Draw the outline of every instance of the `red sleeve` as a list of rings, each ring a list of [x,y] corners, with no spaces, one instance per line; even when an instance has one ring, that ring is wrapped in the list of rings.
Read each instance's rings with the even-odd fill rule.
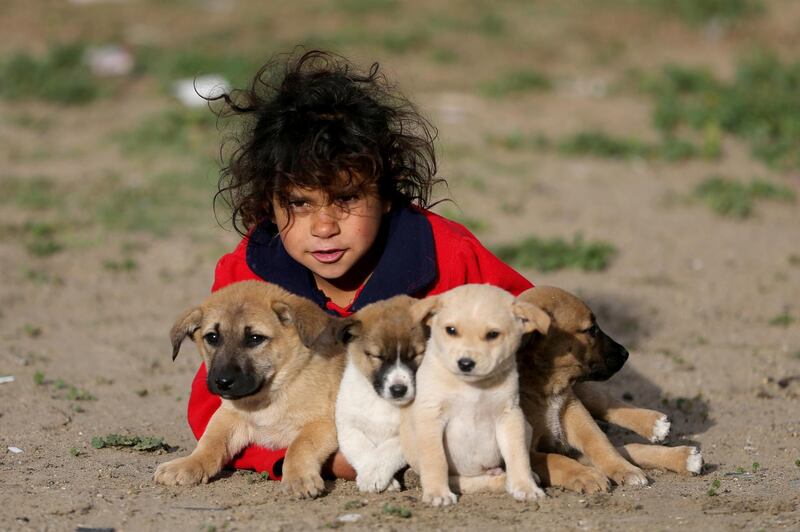
[[[460,224],[423,210],[430,223],[433,231],[438,271],[439,276],[435,285],[428,293],[428,295],[438,294],[460,285],[472,283],[489,284],[505,289],[516,296],[534,285],[512,268],[500,260],[481,244],[476,237]]]
[[[211,417],[221,404],[221,399],[217,396],[210,393],[206,385],[207,369],[202,363],[194,378],[188,403],[187,416],[190,427],[197,439],[202,436]],[[212,292],[233,283],[246,280],[260,279],[245,263],[247,241],[245,237],[233,253],[226,254],[219,261],[216,268]],[[238,469],[248,469],[260,472],[267,471],[271,479],[279,480],[281,476],[280,468],[275,468],[276,464],[284,458],[286,449],[273,450],[251,445],[236,457],[231,464]]]

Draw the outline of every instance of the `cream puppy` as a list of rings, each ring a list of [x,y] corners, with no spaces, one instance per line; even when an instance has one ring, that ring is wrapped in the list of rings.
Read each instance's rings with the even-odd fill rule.
[[[413,321],[410,310],[416,299],[402,295],[369,305],[339,324],[338,339],[348,347],[347,363],[337,399],[335,417],[340,450],[357,472],[356,482],[360,491],[371,492],[399,489],[399,484],[394,477],[395,473],[406,465],[399,440],[400,410],[415,398],[415,374],[425,349],[424,332],[421,323]]]
[[[502,289],[488,285],[463,285],[440,295],[419,300],[411,312],[430,327],[430,337],[417,376],[417,398],[402,416],[401,435],[403,450],[410,465],[419,473],[423,491],[423,501],[436,506],[453,504],[458,500],[451,488],[464,493],[486,489],[495,491],[506,490],[517,500],[530,500],[543,497],[544,493],[536,484],[529,460],[530,428],[519,405],[518,375],[515,355],[523,335],[534,330],[546,332],[550,321],[548,315],[534,305],[519,301]],[[505,473],[500,469],[505,464]]]

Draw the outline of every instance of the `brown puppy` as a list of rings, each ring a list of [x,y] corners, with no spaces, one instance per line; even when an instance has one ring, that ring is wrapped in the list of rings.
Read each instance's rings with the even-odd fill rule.
[[[521,406],[533,428],[532,467],[544,482],[580,492],[607,491],[609,478],[618,484],[646,485],[648,481],[642,470],[628,462],[623,455],[642,467],[666,469],[682,473],[699,473],[703,458],[694,446],[668,447],[652,445],[630,444],[618,449],[612,445],[593,419],[589,410],[608,420],[632,428],[652,441],[654,434],[664,436],[665,416],[658,412],[633,407],[617,401],[610,402],[608,396],[595,387],[583,387],[582,394],[590,405],[588,410],[573,391],[573,385],[584,380],[605,380],[621,368],[628,356],[627,351],[599,328],[592,312],[581,300],[561,289],[550,287],[538,287],[522,293],[518,299],[537,305],[551,316],[551,325],[547,334],[536,336],[518,353]],[[565,455],[541,453],[566,449],[577,448],[596,469],[585,466]]]
[[[191,485],[206,482],[247,445],[256,444],[270,448],[288,448],[284,462],[282,483],[287,491],[299,497],[317,497],[325,487],[320,474],[321,465],[337,448],[334,407],[345,360],[343,350],[330,343],[323,349],[318,341],[332,318],[310,301],[287,292],[276,285],[255,281],[235,283],[214,293],[202,304],[179,317],[171,331],[174,359],[184,338],[191,337],[196,343],[208,370],[208,384],[210,391],[222,397],[222,404],[212,417],[205,432],[191,455],[159,465],[154,476],[155,482],[170,485]]]

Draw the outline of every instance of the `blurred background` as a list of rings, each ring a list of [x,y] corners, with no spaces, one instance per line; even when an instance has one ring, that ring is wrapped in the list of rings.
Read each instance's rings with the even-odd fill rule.
[[[244,87],[267,58],[301,46],[337,51],[366,68],[374,61],[438,128],[439,175],[450,185],[436,189],[437,211],[466,225],[490,248],[537,284],[557,284],[588,298],[606,328],[634,353],[622,377],[609,383],[617,394],[672,414],[677,437],[701,442],[720,473],[759,460],[790,476],[798,446],[797,398],[800,388],[800,256],[800,2],[792,0],[300,0],[294,2],[226,0],[2,0],[0,14],[0,375],[15,378],[0,385],[3,407],[3,443],[40,452],[1,459],[6,471],[40,471],[49,463],[68,486],[82,457],[108,464],[131,464],[130,456],[95,455],[88,438],[111,432],[156,433],[189,450],[194,444],[182,418],[197,358],[190,346],[172,366],[166,333],[178,312],[202,299],[210,288],[215,261],[238,242],[223,204],[211,208],[222,156],[235,144],[238,123],[218,119],[193,90]],[[149,475],[134,467],[121,482],[105,477],[107,490],[117,489]],[[760,476],[753,485],[781,495],[787,487]],[[136,459],[139,468],[155,466],[152,457]]]

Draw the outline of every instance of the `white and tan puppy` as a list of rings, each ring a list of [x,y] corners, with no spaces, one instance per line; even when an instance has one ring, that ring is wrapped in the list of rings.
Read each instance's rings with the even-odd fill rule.
[[[420,475],[424,501],[435,506],[454,504],[458,498],[450,488],[466,493],[483,490],[507,491],[517,500],[531,500],[545,496],[534,479],[529,460],[530,428],[519,405],[518,375],[515,355],[523,335],[534,330],[547,332],[549,316],[534,305],[518,301],[506,291],[489,285],[463,285],[440,295],[421,300],[414,305],[414,312],[431,330],[424,358],[417,373],[417,398],[402,418],[401,437],[404,452],[409,463]],[[505,473],[499,468],[505,464]]]
[[[369,305],[339,324],[338,339],[348,347],[347,363],[337,399],[336,410],[336,424],[340,450],[357,472],[356,482],[360,491],[371,492],[400,489],[394,476],[406,463],[399,440],[400,409],[413,401],[415,396],[415,374],[425,349],[425,337],[421,323],[413,321],[410,310],[416,299],[403,295]]]

